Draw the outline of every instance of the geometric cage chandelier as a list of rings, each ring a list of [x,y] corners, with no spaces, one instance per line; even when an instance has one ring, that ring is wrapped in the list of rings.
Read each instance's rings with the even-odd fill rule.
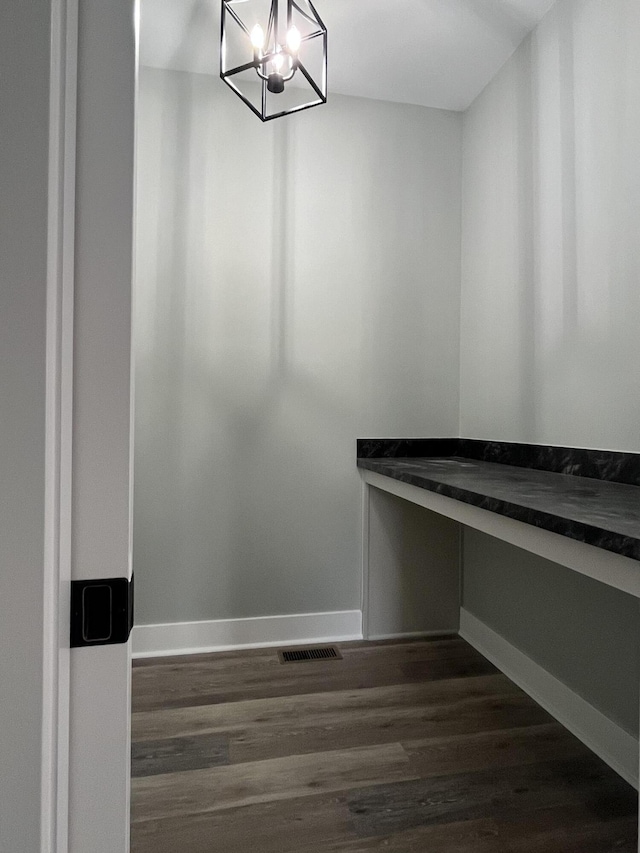
[[[220,77],[263,122],[326,103],[327,99],[327,30],[310,0],[222,0],[220,59]]]

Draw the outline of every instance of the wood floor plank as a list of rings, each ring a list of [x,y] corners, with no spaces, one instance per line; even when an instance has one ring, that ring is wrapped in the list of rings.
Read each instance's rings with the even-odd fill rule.
[[[355,837],[344,794],[324,794],[243,806],[228,810],[139,822],[133,825],[131,853],[246,853],[300,853],[308,850],[322,838],[323,842],[341,844]]]
[[[598,820],[594,820],[587,808],[562,806],[514,816],[508,819],[499,819],[489,816],[473,820],[419,827],[389,835],[352,839],[326,839],[308,847],[298,848],[306,853],[637,853],[637,829],[635,816]],[[282,853],[293,853],[297,848],[282,847]],[[175,853],[173,848],[165,853]]]
[[[439,656],[437,648],[421,655],[412,651],[409,657],[393,645],[393,654],[385,648],[374,666],[367,665],[368,652],[345,652],[341,661],[319,661],[289,665],[280,665],[275,649],[255,660],[244,661],[240,658],[228,660],[222,666],[212,655],[195,663],[176,663],[134,668],[132,710],[139,711],[224,703],[252,699],[352,689],[363,689],[380,686],[497,673],[496,668],[473,649],[450,641]]]
[[[140,712],[133,715],[134,739],[139,740],[192,736],[204,733],[219,733],[229,737],[229,759],[233,763],[382,743],[542,724],[551,721],[549,715],[503,676],[497,675],[372,689],[361,691],[339,691],[326,694],[316,694],[153,712]]]
[[[337,716],[375,710],[396,712],[398,708],[448,705],[460,700],[525,694],[501,673],[470,678],[439,680],[377,687],[364,690],[348,690],[289,695],[264,699],[251,699],[237,702],[138,712],[132,714],[132,736],[135,741],[210,733],[237,733],[249,727],[254,731],[273,726],[288,732],[294,727],[307,724],[331,725]]]
[[[525,727],[549,722],[550,716],[525,695],[514,694],[463,699],[445,704],[417,705],[392,709],[365,709],[348,715],[338,714],[316,721],[310,719],[286,732],[277,725],[248,728],[245,732],[231,735],[229,741],[229,757],[231,763],[255,760],[291,753],[310,753],[333,749],[443,736],[521,726]]]
[[[227,809],[244,805],[309,796],[320,792],[343,791],[376,784],[391,779],[408,780],[413,778],[406,752],[399,744],[387,744],[379,746],[349,749],[310,755],[294,755],[284,758],[141,778],[132,780],[132,821],[138,821]]]
[[[552,722],[513,728],[489,730],[485,727],[480,731],[445,737],[421,739],[402,743],[418,776],[422,778],[472,772],[490,767],[497,770],[502,768],[530,764],[542,761],[590,756],[591,752],[583,743],[572,736],[560,723]]]
[[[637,814],[637,797],[634,791],[609,768],[592,755],[571,760],[543,762],[530,765],[488,770],[366,787],[350,794],[349,803],[356,832],[365,837],[400,832],[417,826],[468,821],[491,815],[497,817],[565,804],[593,803],[593,818],[608,819],[614,816],[631,816]]]
[[[196,678],[209,672],[216,672],[236,681],[238,673],[248,674],[254,671],[277,670],[284,674],[288,673],[295,679],[295,666],[281,664],[275,647],[258,649],[199,654],[137,659],[133,661],[133,676],[138,689],[144,689],[145,684],[157,680],[157,674],[162,670],[162,681],[174,674],[181,675],[187,673]],[[480,654],[459,637],[450,636],[443,639],[434,638],[401,640],[369,641],[360,641],[336,644],[347,665],[355,663],[358,667],[369,666],[372,661],[377,668],[392,665],[403,665],[414,662],[440,661],[457,658],[478,659]],[[323,665],[330,671],[332,666],[338,664],[337,660],[315,661],[316,666]]]
[[[131,767],[132,778],[206,768],[213,766],[225,765],[229,763],[229,744],[227,736],[205,734],[193,736],[167,738],[160,740],[137,741],[132,742]]]

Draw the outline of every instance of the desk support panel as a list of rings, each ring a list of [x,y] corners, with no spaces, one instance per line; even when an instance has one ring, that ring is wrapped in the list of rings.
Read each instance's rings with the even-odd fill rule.
[[[365,638],[378,639],[399,636],[457,633],[459,625],[460,590],[459,577],[460,555],[460,525],[455,522],[364,484],[364,600],[363,605]]]

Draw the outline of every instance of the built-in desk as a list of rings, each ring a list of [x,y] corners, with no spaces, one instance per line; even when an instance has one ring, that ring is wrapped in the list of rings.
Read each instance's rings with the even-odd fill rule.
[[[567,537],[640,561],[640,487],[608,481],[464,458],[359,458],[358,467],[387,477]]]
[[[640,598],[640,455],[450,439],[382,440],[359,440],[357,465],[363,482],[363,612],[365,637],[382,637],[408,633],[438,633],[460,630],[461,525],[476,529]],[[599,753],[630,780],[637,765],[637,743],[630,739],[619,742],[617,758],[605,749]],[[597,737],[590,740],[566,717],[560,720],[598,752]],[[493,661],[513,678],[513,673],[494,656]],[[633,749],[633,764],[627,753]],[[594,725],[607,724],[596,719]]]

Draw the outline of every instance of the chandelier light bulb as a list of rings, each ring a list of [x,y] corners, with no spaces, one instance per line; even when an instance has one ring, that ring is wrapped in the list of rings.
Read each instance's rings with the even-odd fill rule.
[[[284,57],[281,53],[277,53],[273,58],[273,64],[274,70],[278,73],[280,73],[282,69],[284,61]]]
[[[264,33],[262,27],[257,23],[251,31],[251,41],[253,46],[255,50],[262,51],[264,47]]]
[[[301,35],[299,31],[296,26],[292,26],[288,31],[287,36],[287,44],[289,51],[293,54],[297,54],[299,50],[301,43]]]

